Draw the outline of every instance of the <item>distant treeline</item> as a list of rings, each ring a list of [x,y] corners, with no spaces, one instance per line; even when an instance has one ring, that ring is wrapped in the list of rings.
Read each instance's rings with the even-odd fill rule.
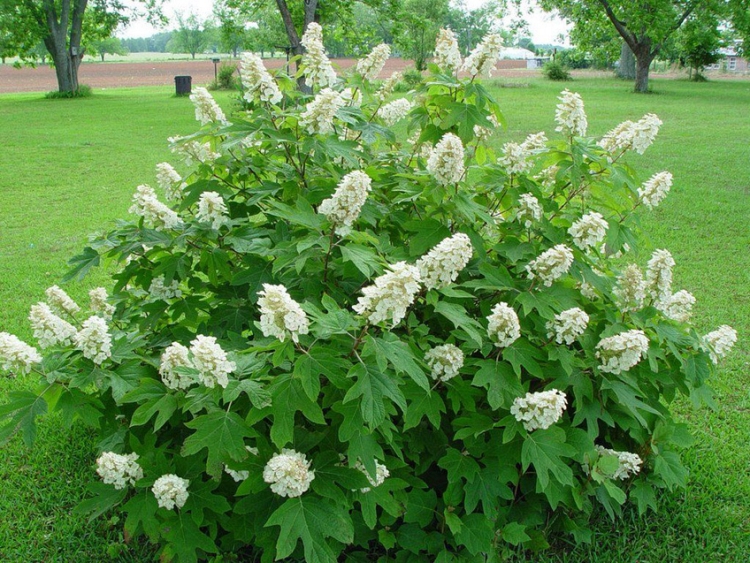
[[[146,38],[129,38],[120,40],[123,47],[130,53],[149,52],[168,52],[167,45],[173,34],[172,30],[166,32],[158,33]]]

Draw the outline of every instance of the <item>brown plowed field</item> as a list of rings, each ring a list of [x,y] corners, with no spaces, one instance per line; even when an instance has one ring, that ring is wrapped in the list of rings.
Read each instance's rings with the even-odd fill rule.
[[[83,63],[79,70],[79,81],[93,88],[114,88],[140,86],[173,85],[175,75],[191,75],[193,85],[206,85],[214,79],[214,64],[209,60],[195,60],[193,61],[173,61],[126,63]],[[54,69],[46,65],[35,68],[26,68],[16,69],[9,65],[0,65],[0,93],[17,92],[56,91],[57,85]],[[525,61],[515,61],[505,60],[498,63],[498,71],[494,75],[502,77],[535,75],[538,71],[525,70]],[[396,70],[401,71],[414,65],[411,61],[393,58],[389,60],[380,76],[386,77]],[[343,71],[356,63],[355,59],[335,59],[334,63]],[[277,68],[286,64],[281,59],[269,59],[264,62],[268,68]]]

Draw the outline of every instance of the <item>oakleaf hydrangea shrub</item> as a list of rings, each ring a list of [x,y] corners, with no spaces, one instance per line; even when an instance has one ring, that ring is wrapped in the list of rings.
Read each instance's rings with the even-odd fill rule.
[[[36,415],[59,410],[66,421],[81,420],[101,433],[97,463],[83,511],[97,515],[117,506],[129,538],[144,535],[159,546],[161,560],[187,562],[241,549],[266,562],[287,558],[310,561],[497,561],[510,546],[544,547],[548,533],[566,532],[586,542],[589,516],[599,507],[615,518],[629,501],[642,513],[656,508],[656,491],[684,485],[686,474],[676,450],[691,441],[684,425],[675,423],[668,407],[679,393],[698,403],[711,401],[707,379],[737,338],[728,325],[703,336],[689,324],[694,296],[673,287],[674,258],[663,248],[639,260],[636,211],[661,204],[673,181],[666,171],[642,182],[623,158],[630,151],[644,153],[662,125],[655,115],[624,123],[598,140],[588,137],[584,102],[575,92],[563,91],[555,116],[558,131],[491,148],[503,115],[480,79],[492,71],[500,46],[499,36],[490,36],[463,62],[451,32],[441,32],[429,76],[406,97],[391,99],[397,78],[375,83],[389,51],[380,46],[345,79],[335,75],[322,47],[320,27],[310,23],[301,71],[313,93],[300,93],[291,77],[270,74],[253,54],[241,59],[245,110],[226,117],[205,90],[193,96],[200,128],[193,136],[171,139],[177,163],[157,166],[156,187],[138,186],[129,217],[73,259],[72,278],[107,260],[115,270],[111,290],[93,289],[90,304],[76,304],[57,286],[29,314],[39,349],[0,332],[0,365],[11,373],[36,372],[43,382],[38,391],[17,391],[3,408],[3,440],[19,430],[31,442]]]

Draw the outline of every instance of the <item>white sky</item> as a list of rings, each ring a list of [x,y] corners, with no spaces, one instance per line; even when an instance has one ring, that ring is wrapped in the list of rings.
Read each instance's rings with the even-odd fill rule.
[[[544,12],[538,7],[531,11],[528,6],[536,6],[535,0],[527,0],[525,17],[528,22],[533,42],[541,44],[560,43],[556,40],[560,34],[566,34],[569,26],[558,18]],[[165,0],[165,15],[173,22],[176,11],[186,14],[194,13],[203,19],[212,14],[213,0]],[[116,34],[121,37],[147,37],[160,31],[144,21],[136,21]],[[466,4],[469,9],[473,9],[483,4],[485,0],[466,0]]]

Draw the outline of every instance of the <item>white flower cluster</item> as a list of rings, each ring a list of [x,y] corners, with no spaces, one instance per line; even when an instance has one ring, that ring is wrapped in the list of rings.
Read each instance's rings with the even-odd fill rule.
[[[240,70],[240,75],[242,84],[245,89],[244,99],[249,102],[253,102],[256,98],[263,102],[274,104],[279,104],[283,98],[282,94],[276,83],[266,68],[261,58],[257,55],[251,52],[244,52],[241,57]]]
[[[552,165],[541,170],[534,178],[546,188],[551,188],[555,186],[557,178],[557,174],[559,173],[560,169],[558,165]]]
[[[554,337],[556,342],[560,344],[572,345],[578,337],[582,335],[585,331],[589,321],[589,317],[587,313],[581,309],[576,307],[563,311],[555,316],[554,320],[547,323],[548,337]]]
[[[538,154],[546,150],[546,146],[548,139],[543,131],[542,132],[534,133],[528,135],[521,145],[522,149],[528,154],[531,155]]]
[[[80,311],[80,306],[71,299],[66,292],[56,285],[52,285],[45,292],[49,305],[58,313],[66,313],[70,315],[74,315]]]
[[[307,104],[305,112],[301,113],[299,124],[306,129],[311,134],[328,134],[334,131],[333,120],[336,112],[346,104],[344,98],[337,92],[329,88],[323,88],[311,102]]]
[[[500,302],[493,307],[491,315],[487,316],[488,324],[488,335],[494,342],[496,347],[507,347],[520,337],[520,324],[517,314],[514,309],[504,302]]]
[[[357,219],[371,189],[371,179],[364,171],[352,171],[344,176],[338,185],[332,197],[326,199],[318,206],[318,212],[326,216],[329,221],[336,226],[335,232],[343,237],[351,232],[353,224]]]
[[[176,153],[183,157],[186,163],[189,167],[195,161],[202,163],[207,163],[212,162],[220,157],[220,153],[213,151],[209,142],[203,143],[196,141],[185,141],[180,137],[172,137],[168,139],[171,144],[171,148],[172,152]]]
[[[186,184],[182,182],[182,179],[175,169],[168,162],[164,162],[156,164],[156,177],[158,185],[164,192],[167,199],[171,201],[179,200],[182,195],[182,190]]]
[[[196,382],[190,377],[179,373],[176,368],[189,368],[193,366],[189,356],[189,352],[188,348],[176,342],[166,348],[162,354],[160,361],[159,372],[163,382],[169,389],[185,389]]]
[[[383,483],[387,477],[389,477],[390,473],[386,466],[375,460],[376,470],[376,474],[374,478],[370,475],[361,460],[357,460],[354,468],[360,471],[364,474],[371,485],[371,487],[367,487],[360,489],[360,492],[367,493],[373,488],[377,487]]]
[[[628,370],[639,363],[649,346],[649,340],[642,330],[629,330],[601,340],[597,345],[596,357],[602,362],[599,367],[603,372],[617,374]]]
[[[487,35],[471,52],[462,65],[461,70],[468,72],[472,76],[480,76],[489,77],[499,58],[502,47],[502,37],[498,34],[491,33]]]
[[[637,454],[629,452],[624,452],[612,450],[596,444],[596,449],[601,456],[613,456],[618,457],[619,465],[616,471],[612,474],[612,478],[618,480],[625,480],[631,476],[638,474],[640,472],[643,461]]]
[[[544,252],[526,266],[528,274],[528,278],[532,280],[538,278],[545,286],[549,287],[555,281],[567,273],[571,266],[574,258],[572,250],[565,245],[560,244],[553,247]]]
[[[158,478],[153,485],[152,491],[157,501],[159,507],[169,510],[176,508],[182,508],[186,502],[189,496],[188,488],[189,481],[173,474],[167,474]]]
[[[4,371],[20,371],[24,373],[29,373],[33,365],[42,361],[42,358],[35,348],[30,346],[19,339],[14,335],[4,332],[0,332],[0,362]]]
[[[461,66],[462,60],[456,36],[451,29],[441,29],[438,34],[434,54],[434,63],[442,70],[446,70],[453,71]]]
[[[548,391],[528,393],[523,397],[516,398],[511,407],[510,412],[524,427],[527,431],[531,432],[537,429],[547,429],[559,420],[567,406],[567,396],[556,388]]]
[[[411,102],[405,98],[399,98],[383,106],[379,109],[378,114],[383,120],[386,125],[391,126],[407,116],[412,106]]]
[[[407,308],[413,303],[420,288],[421,278],[418,268],[405,262],[399,262],[389,267],[389,271],[374,280],[374,284],[366,287],[362,290],[363,295],[352,308],[367,319],[371,325],[387,321],[393,326],[399,323],[406,315]]]
[[[384,81],[376,93],[375,96],[379,101],[384,102],[386,101],[402,78],[402,74],[396,71],[392,73],[392,75]]]
[[[671,173],[667,172],[661,172],[656,174],[644,183],[642,187],[638,188],[639,201],[650,209],[657,207],[666,197],[669,192],[672,185],[673,177]]]
[[[218,123],[226,126],[228,123],[223,112],[206,88],[200,87],[195,87],[189,99],[192,101],[195,107],[195,118],[203,125],[214,123]]]
[[[672,282],[673,277],[672,270],[675,264],[675,262],[669,250],[659,249],[654,251],[651,258],[648,263],[647,267],[645,284],[647,293],[652,297],[657,304],[670,301]]]
[[[435,178],[438,184],[445,186],[457,183],[462,177],[465,171],[464,158],[464,148],[460,138],[451,133],[446,133],[431,152],[427,162],[427,169]]]
[[[41,302],[32,306],[28,317],[33,331],[34,336],[37,340],[40,347],[43,348],[71,345],[77,333],[77,329],[71,324],[54,314],[50,308],[46,303]]]
[[[718,329],[707,334],[702,338],[707,347],[713,364],[718,364],[719,360],[725,357],[737,342],[737,332],[731,327],[727,325],[721,325]]]
[[[224,389],[228,384],[228,374],[232,372],[236,367],[234,363],[227,360],[226,353],[217,342],[215,337],[202,335],[198,335],[191,343],[190,351],[193,357],[193,365],[199,371],[198,378],[207,388],[212,388],[217,384]]]
[[[83,322],[82,329],[78,332],[74,338],[74,342],[77,348],[83,352],[83,356],[91,360],[96,364],[101,365],[107,358],[111,357],[111,349],[112,341],[106,320],[101,317],[94,315]]]
[[[156,194],[150,186],[146,185],[141,185],[137,187],[132,199],[133,205],[129,208],[129,212],[142,217],[157,230],[176,228],[182,224],[182,221],[177,214],[165,205],[158,201]]]
[[[261,311],[260,326],[263,336],[273,336],[283,342],[289,334],[294,342],[298,342],[300,334],[307,334],[309,330],[309,321],[302,307],[290,297],[284,285],[277,285],[263,284],[263,288],[259,293],[258,305]]]
[[[473,247],[468,236],[463,233],[458,233],[443,240],[417,261],[416,265],[419,270],[422,282],[427,289],[440,288],[446,287],[455,281],[461,271],[469,262],[473,253]]]
[[[543,216],[543,210],[536,197],[527,193],[519,196],[519,203],[516,218],[520,221],[524,221],[524,226],[527,228],[531,228],[534,223],[540,221]]]
[[[139,456],[135,453],[124,455],[117,454],[113,452],[105,452],[96,460],[97,466],[96,472],[101,478],[103,483],[113,485],[115,489],[120,490],[126,488],[128,484],[133,485],[139,480],[143,478],[143,470],[137,462]]]
[[[106,289],[102,287],[98,287],[89,291],[90,305],[90,310],[100,315],[107,319],[111,319],[115,311],[115,307],[108,302],[108,295]]]
[[[314,471],[309,469],[310,465],[304,454],[291,449],[283,448],[280,454],[274,454],[265,467],[263,473],[263,478],[265,482],[270,484],[273,492],[283,497],[298,497],[308,490],[311,483],[315,477]]]
[[[354,107],[360,107],[363,99],[361,91],[358,89],[354,89],[350,87],[342,89],[341,95],[346,105]]]
[[[685,323],[689,321],[692,314],[692,308],[696,301],[695,297],[689,292],[684,290],[680,290],[672,295],[668,300],[659,304],[659,308],[666,317],[677,322]]]
[[[225,472],[236,482],[241,482],[245,480],[250,476],[250,472],[247,470],[235,470],[230,468],[225,465],[224,468]],[[250,453],[255,456],[259,456],[259,450],[256,448],[248,446],[245,446],[245,449]]]
[[[558,125],[556,131],[573,136],[585,136],[587,128],[587,118],[584,109],[583,101],[579,94],[571,92],[565,89],[559,98],[560,102],[557,106],[556,110],[555,119]]]
[[[386,44],[380,44],[373,49],[364,59],[359,60],[356,67],[356,71],[366,79],[372,81],[377,79],[385,64],[390,55],[390,47]]]
[[[639,154],[643,154],[648,147],[652,144],[655,139],[662,124],[661,120],[654,114],[647,114],[637,122],[625,121],[606,134],[599,143],[601,147],[610,152],[632,149]]]
[[[177,280],[173,280],[169,285],[165,285],[165,275],[160,275],[159,277],[153,278],[148,291],[150,301],[164,300],[165,301],[174,298],[178,298],[182,296],[182,292],[179,288],[179,283]]]
[[[227,224],[229,220],[227,207],[222,197],[216,192],[208,191],[201,194],[198,204],[198,211],[196,217],[200,222],[210,222],[213,229],[217,230],[223,225]]]
[[[431,371],[431,376],[433,379],[445,382],[451,379],[457,375],[464,364],[464,354],[459,348],[451,344],[445,344],[434,347],[425,354],[425,360]]]
[[[497,119],[494,114],[487,115],[488,126],[483,126],[478,124],[474,125],[473,130],[474,135],[477,139],[480,142],[488,140],[493,134],[496,128],[499,127],[499,123]]]
[[[526,160],[530,155],[521,144],[513,142],[507,142],[502,146],[503,156],[498,159],[498,164],[504,167],[509,174],[515,174],[526,173],[531,169],[533,162]]]
[[[301,45],[305,47],[306,51],[302,57],[303,73],[308,80],[311,87],[314,86],[325,87],[334,85],[337,80],[337,76],[328,57],[326,56],[323,41],[322,29],[320,25],[314,22],[308,24],[303,36],[300,41]]]
[[[591,247],[595,247],[605,240],[608,224],[600,213],[596,212],[591,212],[584,215],[578,220],[572,224],[568,231],[573,239],[574,244],[584,251]]]
[[[641,308],[646,296],[646,284],[642,272],[638,266],[634,264],[629,264],[621,273],[617,279],[617,284],[613,291],[618,300],[620,306],[623,311],[634,311]]]

